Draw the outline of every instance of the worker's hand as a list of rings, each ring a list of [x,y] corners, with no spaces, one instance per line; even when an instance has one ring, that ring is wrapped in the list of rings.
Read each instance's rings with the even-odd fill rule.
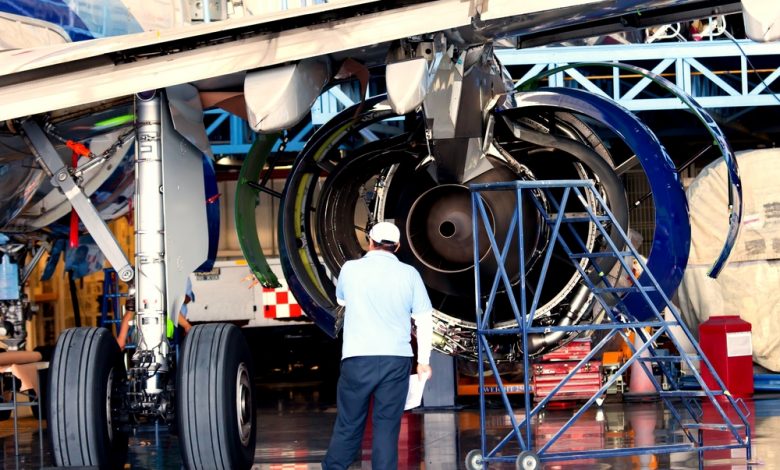
[[[422,364],[418,363],[417,368],[417,372],[419,380],[426,380],[431,378],[432,374],[432,370],[430,365],[426,364]]]
[[[178,318],[178,325],[182,327],[185,335],[188,334],[191,327],[192,326],[185,316],[181,313],[179,313]]]
[[[126,346],[126,339],[121,337],[120,336],[117,340],[119,347],[121,351],[125,351],[124,350]]]

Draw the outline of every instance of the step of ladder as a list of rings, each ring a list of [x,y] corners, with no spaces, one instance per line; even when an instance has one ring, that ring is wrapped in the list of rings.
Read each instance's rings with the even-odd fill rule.
[[[745,426],[742,424],[731,424],[730,426],[726,424],[712,423],[692,423],[688,424],[683,424],[682,429],[699,430],[729,431],[733,429],[738,430],[744,430]]]
[[[653,357],[640,357],[635,360],[647,362],[682,362],[685,358],[682,356],[657,356]],[[688,355],[687,357],[693,360],[701,360],[701,356],[697,355]]]
[[[572,253],[568,258],[578,259],[589,258],[587,259],[604,258],[616,258],[619,256],[627,257],[625,256],[634,256],[634,254],[629,251],[593,251],[595,252],[581,253]]]
[[[669,391],[660,391],[658,395],[665,397],[687,398],[702,397],[707,397],[708,395],[705,391],[695,390],[673,390]],[[727,396],[724,392],[720,390],[710,390],[709,393],[712,396]]]
[[[612,222],[609,216],[605,215],[596,216],[592,217],[588,215],[582,216],[572,216],[564,217],[562,220],[563,223],[584,223],[582,222],[590,223],[596,220],[600,222]],[[558,220],[558,214],[553,214],[546,218],[549,223],[553,223]]]
[[[649,292],[657,291],[656,287],[648,286],[643,287],[633,286],[628,287],[599,287],[592,289],[594,294],[611,293],[625,293],[638,292],[642,291]]]
[[[629,256],[633,256],[633,252],[629,251],[610,252],[599,252],[577,253],[572,253],[569,258],[577,259],[581,259],[586,258],[590,259],[608,257],[615,257],[622,256],[624,257]]]

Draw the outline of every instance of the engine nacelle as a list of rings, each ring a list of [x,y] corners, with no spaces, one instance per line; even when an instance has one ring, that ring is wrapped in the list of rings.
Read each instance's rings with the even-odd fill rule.
[[[462,50],[436,46],[424,62],[431,67],[423,70],[421,57],[389,67],[416,70],[417,82],[402,88],[388,83],[392,98],[376,97],[342,112],[313,135],[291,169],[279,211],[280,257],[289,288],[308,315],[328,334],[337,336],[343,309],[335,302],[335,281],[344,262],[364,255],[369,228],[379,220],[392,220],[402,231],[399,259],[419,269],[435,308],[435,347],[446,353],[475,357],[474,272],[473,236],[485,239],[486,233],[473,233],[468,184],[520,180],[591,179],[607,202],[619,225],[628,231],[628,206],[625,187],[617,168],[631,158],[640,162],[652,191],[655,214],[655,229],[648,265],[668,297],[677,289],[687,260],[690,238],[687,204],[674,163],[656,137],[637,117],[608,99],[581,90],[559,89],[517,92],[488,44]],[[581,276],[562,251],[554,252],[534,318],[536,326],[585,324],[598,321],[594,300]],[[542,268],[536,260],[551,241],[538,212],[529,206],[524,209],[525,276],[534,286]],[[495,234],[505,233],[516,209],[514,198],[496,192],[484,198]],[[536,356],[573,340],[575,334],[530,335],[529,348]],[[507,296],[499,292],[494,309],[494,328],[517,326]],[[606,243],[593,224],[584,220],[574,228],[590,249]],[[514,287],[520,280],[517,247],[511,247],[506,267]],[[486,252],[479,254],[480,272],[496,272],[495,259]],[[506,361],[517,358],[516,339],[497,354]],[[649,313],[638,308],[632,314],[645,319]],[[730,151],[724,143],[724,156],[729,160]],[[400,119],[395,110],[409,110]],[[596,212],[595,201],[585,201]],[[718,128],[704,116],[709,128]]]

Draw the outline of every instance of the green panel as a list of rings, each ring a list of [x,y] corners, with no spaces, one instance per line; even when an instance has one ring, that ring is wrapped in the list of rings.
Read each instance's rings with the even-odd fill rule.
[[[255,183],[259,181],[260,174],[274,145],[279,138],[279,134],[272,134],[268,135],[258,135],[251,147],[242,166],[238,180],[235,202],[235,217],[237,234],[242,251],[257,280],[265,287],[281,287],[277,277],[271,270],[266,259],[261,246],[257,229],[256,208],[259,203],[259,191],[251,187],[248,183]],[[272,220],[267,222],[271,224],[277,223]]]

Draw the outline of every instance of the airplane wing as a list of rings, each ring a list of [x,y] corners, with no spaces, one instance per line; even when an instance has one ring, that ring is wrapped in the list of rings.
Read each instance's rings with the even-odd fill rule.
[[[479,42],[507,36],[519,37],[518,44],[528,45],[586,35],[598,34],[668,21],[738,11],[741,4],[732,0],[703,1],[699,0],[665,1],[629,0],[541,0],[527,1],[507,0],[475,1],[454,0],[382,2],[374,0],[356,0],[258,16],[152,32],[37,48],[7,51],[0,54],[0,121],[107,100],[148,90],[206,80],[212,89],[239,84],[243,81],[242,72],[324,55],[355,57],[369,63],[383,63],[386,48],[374,47],[401,38],[446,30],[464,42]]]

